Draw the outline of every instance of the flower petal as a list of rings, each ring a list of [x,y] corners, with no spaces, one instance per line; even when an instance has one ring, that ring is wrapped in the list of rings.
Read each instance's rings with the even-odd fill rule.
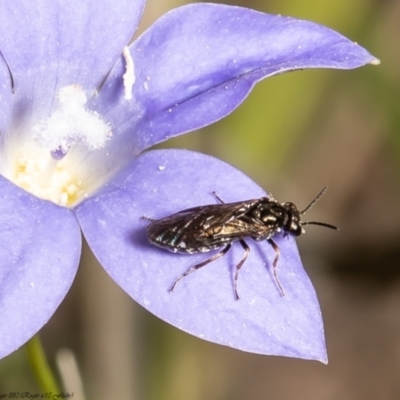
[[[136,28],[146,0],[121,0],[117,1],[107,0],[100,1],[92,0],[79,1],[75,0],[39,0],[33,3],[27,0],[14,1],[4,0],[0,9],[0,50],[13,75],[16,96],[23,95],[24,104],[19,105],[30,110],[34,107],[45,108],[53,107],[54,95],[59,87],[72,84],[80,84],[87,90],[94,91],[104,78],[132,36]],[[30,105],[26,96],[36,101],[34,105]]]
[[[7,132],[10,125],[11,117],[12,99],[11,101],[12,93],[12,84],[10,74],[6,64],[2,62],[0,56],[0,132],[2,132],[0,143],[4,141],[5,136],[4,133]]]
[[[9,354],[21,346],[42,328],[53,314],[69,290],[77,270],[81,249],[81,237],[78,224],[72,211],[39,199],[22,190],[0,176],[0,188],[2,194],[0,198],[0,223],[1,235],[0,260],[0,358]]]
[[[251,352],[296,357],[326,361],[326,353],[320,308],[312,285],[302,266],[294,238],[275,236],[281,252],[278,268],[279,279],[286,294],[281,296],[271,270],[271,263],[276,254],[267,242],[246,241],[252,251],[239,274],[238,289],[241,300],[235,300],[232,285],[235,266],[243,256],[243,248],[235,242],[230,253],[180,281],[171,294],[168,289],[177,277],[190,267],[209,258],[213,253],[187,255],[169,252],[151,245],[146,236],[147,221],[141,217],[160,218],[189,207],[217,203],[211,191],[216,191],[224,201],[230,202],[265,196],[264,191],[242,173],[231,166],[209,156],[183,150],[160,150],[146,153],[138,157],[132,165],[106,186],[94,197],[88,199],[76,207],[76,212],[86,239],[100,262],[111,276],[130,296],[155,315],[181,329],[206,340]]]
[[[166,14],[153,24],[130,48],[135,66],[136,81],[133,90],[134,99],[130,103],[124,99],[121,78],[124,63],[117,65],[103,88],[98,107],[119,131],[129,133],[131,138],[130,151],[140,152],[152,145],[177,135],[197,129],[217,121],[232,112],[246,97],[257,82],[272,75],[304,68],[327,68],[348,69],[378,61],[364,49],[329,28],[310,22],[282,16],[265,14],[249,9],[224,5],[200,3],[188,5],[174,10]]]

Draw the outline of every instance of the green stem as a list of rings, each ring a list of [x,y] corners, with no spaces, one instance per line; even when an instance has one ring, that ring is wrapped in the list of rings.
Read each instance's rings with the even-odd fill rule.
[[[47,361],[46,356],[41,343],[40,339],[39,334],[37,334],[25,344],[25,348],[28,359],[36,379],[40,388],[45,392],[49,392],[55,394],[60,393],[60,391],[54,375]]]

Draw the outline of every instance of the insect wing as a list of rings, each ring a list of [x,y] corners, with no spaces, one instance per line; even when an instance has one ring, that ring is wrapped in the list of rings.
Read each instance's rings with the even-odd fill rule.
[[[198,249],[200,237],[204,234],[204,230],[202,228],[202,222],[206,217],[208,205],[201,207],[197,207],[181,211],[177,213],[159,220],[153,221],[148,225],[147,230],[149,240],[154,244],[160,247],[165,248],[171,251],[176,252],[193,253],[202,251]]]
[[[217,244],[222,245],[233,241],[250,237],[256,240],[261,240],[266,239],[273,235],[276,231],[275,227],[265,223],[253,213],[254,209],[258,209],[260,206],[264,206],[266,202],[270,202],[269,198],[259,198],[261,199],[250,200],[242,202],[220,205],[220,212],[214,214],[207,219],[207,224],[204,224],[204,229],[210,244]]]
[[[236,239],[244,236],[248,229],[248,225],[239,220],[258,200],[250,200],[244,202],[230,203],[200,206],[183,210],[165,218],[151,222],[147,228],[148,237],[153,244],[170,250],[174,252],[179,252],[192,253],[209,251],[217,248]]]

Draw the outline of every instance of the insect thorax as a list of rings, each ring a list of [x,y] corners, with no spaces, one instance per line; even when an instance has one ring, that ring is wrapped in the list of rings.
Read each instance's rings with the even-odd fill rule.
[[[301,223],[301,214],[295,205],[295,204],[289,202],[285,203],[279,203],[272,199],[262,199],[253,209],[248,211],[248,216],[263,223],[263,224],[271,230],[265,234],[253,238],[256,240],[263,240],[271,237],[278,232],[283,231],[294,236],[299,236],[303,231]]]

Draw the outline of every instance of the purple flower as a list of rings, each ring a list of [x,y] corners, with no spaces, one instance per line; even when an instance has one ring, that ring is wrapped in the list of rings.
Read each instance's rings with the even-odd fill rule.
[[[233,300],[232,269],[244,252],[235,244],[230,254],[180,282],[172,294],[167,290],[175,278],[187,268],[205,259],[205,255],[185,255],[173,254],[150,245],[146,237],[146,221],[140,217],[160,218],[187,207],[215,202],[211,192],[216,191],[227,203],[266,195],[254,182],[232,167],[209,156],[182,150],[153,151],[139,155],[147,148],[168,138],[200,128],[224,117],[240,104],[260,79],[287,71],[316,67],[347,69],[378,61],[364,49],[327,28],[308,22],[280,16],[273,16],[242,8],[212,4],[192,4],[167,13],[129,47],[124,49],[139,21],[145,0],[31,1],[5,1],[1,9],[0,114],[0,230],[0,358],[8,355],[27,341],[49,320],[69,290],[77,270],[81,249],[81,230],[97,258],[112,278],[134,299],[157,316],[182,329],[204,339],[252,352],[326,360],[322,320],[315,292],[301,265],[294,238],[276,238],[282,253],[277,273],[287,296],[280,296],[270,268],[274,253],[267,243],[250,243],[251,253],[239,276],[240,301]]]

